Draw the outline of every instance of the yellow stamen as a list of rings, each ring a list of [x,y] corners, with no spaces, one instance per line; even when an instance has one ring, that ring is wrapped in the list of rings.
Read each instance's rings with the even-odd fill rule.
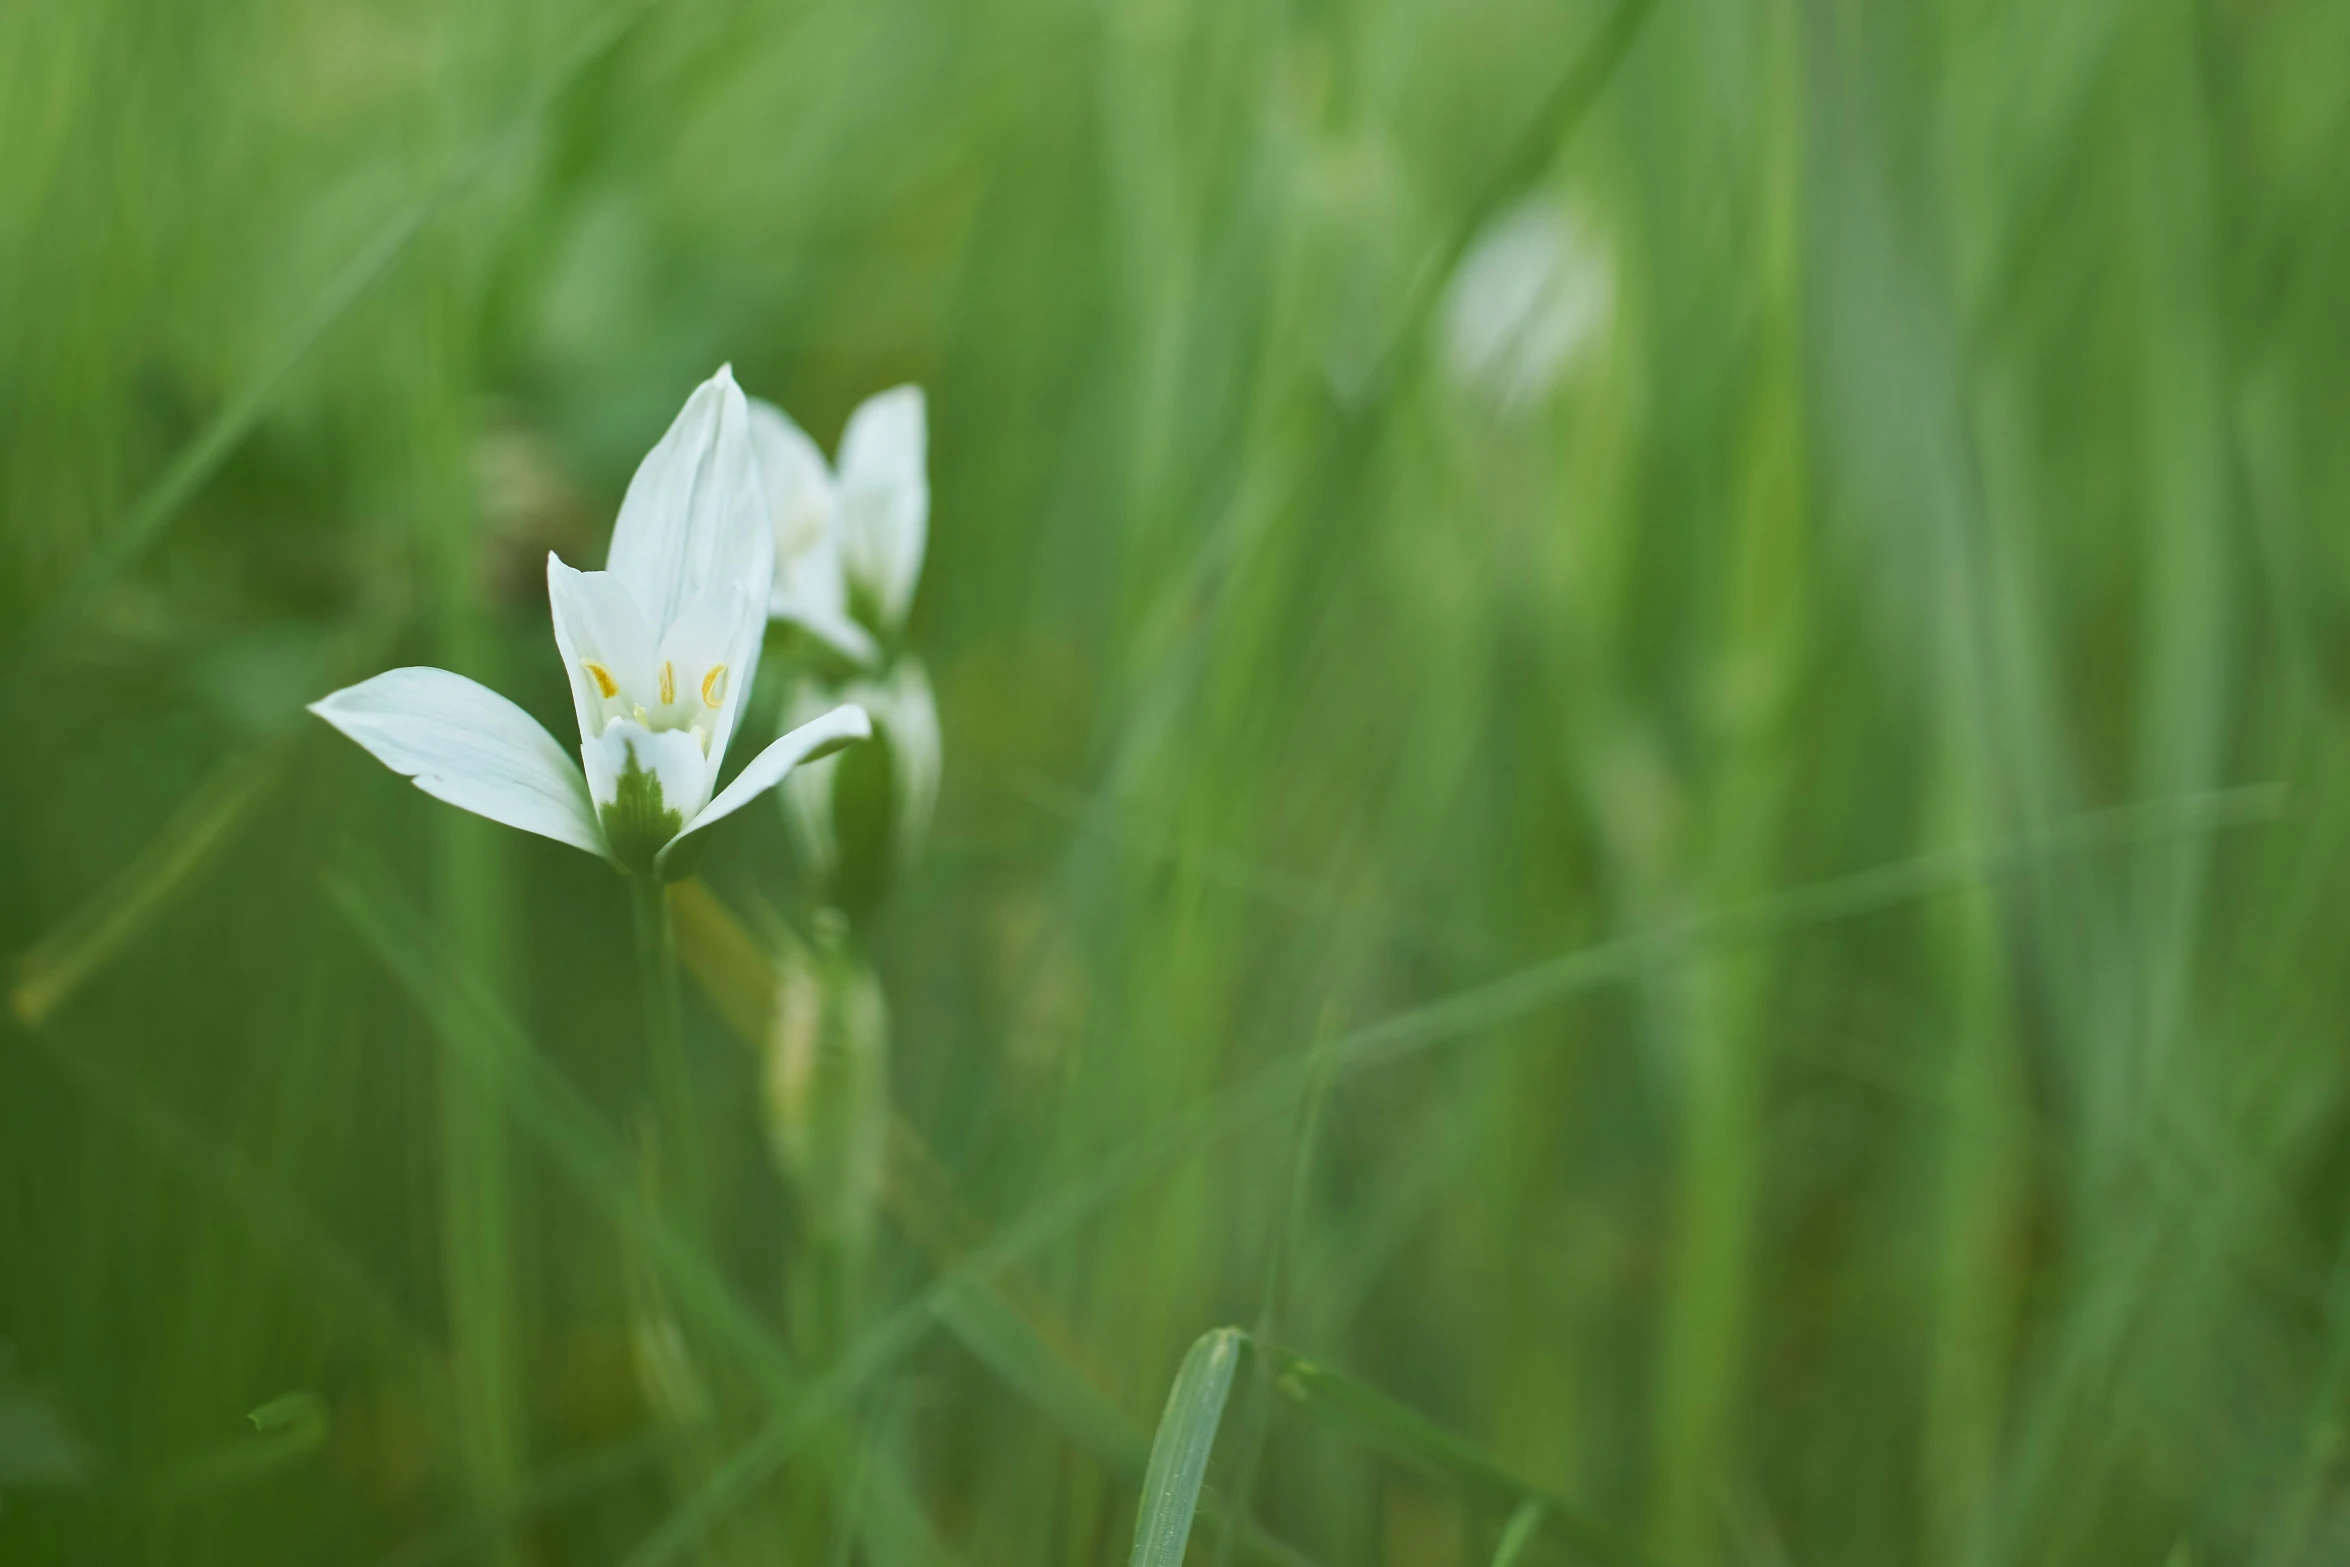
[[[608,700],[618,694],[618,685],[606,667],[594,661],[585,661],[583,666],[595,681],[602,696]]]
[[[675,702],[675,678],[672,662],[664,661],[660,669],[659,687],[660,701],[665,707]]]
[[[715,710],[722,704],[725,689],[727,666],[719,665],[710,669],[701,682],[701,695],[704,705]]]

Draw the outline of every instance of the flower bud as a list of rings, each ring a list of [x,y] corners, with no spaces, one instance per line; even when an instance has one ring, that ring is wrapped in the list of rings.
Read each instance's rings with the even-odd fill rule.
[[[861,918],[918,866],[925,847],[939,789],[942,747],[935,701],[921,661],[909,654],[898,658],[884,678],[860,681],[839,690],[813,680],[802,680],[789,698],[785,719],[795,724],[801,711],[821,711],[842,700],[859,702],[873,718],[874,742],[843,755],[803,766],[786,779],[779,795],[798,860],[828,903]]]
[[[809,1235],[852,1256],[862,1253],[870,1237],[882,1179],[889,1123],[887,1007],[878,980],[836,912],[824,912],[811,943],[787,941],[777,965],[779,992],[766,1053],[762,1110],[771,1155],[793,1192]]]

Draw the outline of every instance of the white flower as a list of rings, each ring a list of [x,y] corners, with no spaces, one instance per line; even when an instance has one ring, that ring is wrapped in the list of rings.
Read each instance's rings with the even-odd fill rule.
[[[774,569],[773,537],[743,396],[724,367],[696,392],[632,479],[618,517],[605,572],[578,572],[549,554],[549,589],[556,641],[571,682],[585,777],[547,731],[509,700],[460,675],[432,668],[396,669],[314,703],[313,710],[429,794],[493,820],[582,848],[638,874],[678,874],[683,842],[778,783],[795,765],[869,735],[870,721],[855,705],[841,705],[773,741],[722,791],[713,788],[758,661]]]
[[[814,442],[779,409],[762,402],[751,403],[751,435],[767,485],[777,563],[769,613],[803,627],[861,663],[872,664],[879,652],[874,633],[892,637],[902,628],[922,567],[928,516],[925,404],[920,388],[908,384],[878,394],[856,409],[843,434],[836,473]]]
[[[1464,255],[1448,286],[1443,306],[1445,359],[1457,382],[1486,393],[1506,409],[1520,409],[1539,401],[1598,340],[1614,309],[1614,276],[1608,255],[1569,208],[1550,198],[1534,197],[1486,226]]]
[[[922,856],[939,791],[942,749],[939,720],[933,692],[920,660],[908,653],[899,658],[885,680],[859,680],[837,696],[821,683],[805,679],[794,688],[787,713],[793,719],[820,711],[838,699],[853,702],[871,714],[876,737],[884,747],[889,770],[891,812],[888,848],[891,866],[900,877],[909,875]],[[837,760],[827,759],[795,772],[778,792],[796,853],[818,876],[829,879],[838,871],[842,852],[836,829]]]

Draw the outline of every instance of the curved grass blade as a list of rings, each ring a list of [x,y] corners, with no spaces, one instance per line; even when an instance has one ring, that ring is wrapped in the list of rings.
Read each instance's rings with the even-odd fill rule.
[[[1397,363],[1412,343],[1459,262],[1486,223],[1537,180],[1600,97],[1654,8],[1654,0],[1623,0],[1556,85],[1421,268],[1379,365],[1364,384],[1385,389]]]
[[[1288,1200],[1281,1223],[1267,1249],[1264,1280],[1252,1336],[1255,1342],[1273,1342],[1279,1335],[1291,1286],[1292,1258],[1305,1228],[1310,1178],[1320,1140],[1320,1129],[1335,1060],[1330,1048],[1339,1031],[1336,1009],[1326,1005],[1316,1036],[1309,1046],[1309,1086],[1301,1112],[1291,1162]],[[1236,1524],[1250,1513],[1270,1424],[1272,1409],[1270,1378],[1264,1357],[1258,1356],[1246,1401],[1231,1516],[1226,1519],[1216,1556],[1218,1567],[1229,1567],[1237,1540]]]
[[[985,1238],[985,1228],[956,1202],[951,1179],[913,1126],[901,1116],[893,1119],[883,1202],[892,1221],[947,1277],[930,1302],[935,1317],[980,1363],[1059,1427],[1065,1436],[1123,1480],[1138,1482],[1146,1472],[1150,1448],[1148,1435],[1100,1386],[1067,1347],[1068,1333],[1040,1326],[1034,1303],[1022,1303],[985,1276],[953,1266]],[[684,964],[743,1042],[758,1050],[771,1024],[778,993],[777,965],[756,936],[701,882],[690,878],[671,887]],[[1202,1494],[1201,1515],[1224,1526],[1238,1547],[1256,1559],[1295,1567],[1310,1560],[1247,1518],[1243,1500],[1222,1504],[1213,1494]]]
[[[551,1156],[556,1166],[636,1244],[679,1304],[769,1397],[790,1400],[801,1389],[798,1369],[775,1336],[711,1263],[706,1252],[679,1234],[643,1190],[627,1150],[591,1104],[545,1057],[477,978],[451,961],[429,925],[381,872],[327,874],[325,888],[345,918],[398,979],[444,1039],[475,1070],[499,1073],[521,1124]]]
[[[1492,1559],[1492,1567],[1514,1567],[1540,1528],[1543,1516],[1542,1504],[1529,1498],[1512,1514],[1505,1528]]]
[[[1151,1445],[1138,1425],[990,1280],[958,1274],[956,1284],[938,1309],[941,1322],[982,1364],[1053,1422],[1076,1444],[1125,1481],[1137,1482],[1147,1476]],[[1203,1488],[1199,1498],[1199,1517],[1231,1532],[1235,1549],[1257,1560],[1287,1567],[1310,1567],[1311,1559],[1248,1518],[1239,1497],[1226,1500]]]
[[[20,1034],[94,1112],[110,1121],[189,1188],[215,1202],[292,1279],[342,1314],[389,1363],[422,1379],[437,1347],[372,1273],[364,1259],[238,1149],[219,1140],[90,1039],[53,1023]]]
[[[510,150],[521,145],[549,108],[589,68],[662,1],[626,0],[590,23],[545,72],[514,114],[467,150],[431,188],[394,216],[347,262],[236,394],[177,455],[146,489],[109,540],[58,597],[55,607],[15,638],[18,651],[39,646],[78,619],[113,578],[137,562],[259,422],[288,379],[337,323],[391,270],[429,223]]]
[[[268,1479],[318,1453],[330,1437],[331,1412],[324,1398],[312,1390],[299,1390],[278,1397],[248,1413],[252,1435],[201,1450],[175,1463],[152,1487],[151,1499],[160,1503],[174,1503],[209,1497]]]
[[[283,743],[226,763],[182,806],[153,843],[116,879],[14,961],[8,996],[10,1008],[26,1027],[36,1029],[128,944],[231,839],[276,779],[288,748]]]
[[[673,1426],[545,1467],[534,1474],[498,1505],[484,1508],[379,1558],[375,1567],[430,1567],[453,1558],[473,1558],[498,1547],[504,1539],[527,1528],[532,1517],[562,1504],[581,1500],[643,1475],[677,1453],[697,1433]]]
[[[1469,1499],[1496,1511],[1511,1510],[1513,1533],[1523,1524],[1529,1534],[1545,1530],[1584,1559],[1621,1567],[1646,1567],[1653,1560],[1635,1545],[1585,1517],[1568,1501],[1520,1478],[1479,1447],[1378,1390],[1276,1346],[1260,1346],[1281,1393],[1304,1410],[1340,1428],[1357,1443],[1451,1487]]]
[[[1229,1326],[1204,1334],[1188,1352],[1171,1389],[1150,1453],[1130,1567],[1181,1567],[1209,1458],[1228,1396],[1244,1335]]]
[[[1758,942],[1911,904],[1950,890],[2026,870],[2054,854],[2113,848],[2172,833],[2209,832],[2275,821],[2281,809],[2281,788],[2265,785],[2162,800],[2066,818],[2038,839],[1939,852],[1805,885],[1715,914],[1670,924],[1562,955],[1354,1031],[1332,1046],[1339,1074],[1383,1065],[1484,1030],[1711,946]],[[774,1418],[626,1560],[626,1567],[654,1567],[688,1548],[804,1445],[824,1418],[844,1407],[862,1383],[925,1338],[943,1302],[969,1278],[991,1276],[1036,1253],[1151,1177],[1179,1165],[1213,1142],[1277,1114],[1307,1090],[1312,1076],[1307,1061],[1280,1061],[1135,1138],[1084,1176],[1041,1200],[917,1297],[871,1327],[797,1405]],[[1513,1487],[1504,1506],[1527,1493]]]
[[[826,1377],[808,1384],[794,1360],[699,1246],[673,1227],[641,1188],[625,1149],[580,1092],[542,1056],[523,1029],[468,971],[450,960],[443,944],[382,870],[329,873],[324,885],[344,916],[399,979],[451,1048],[479,1070],[501,1072],[520,1121],[582,1193],[599,1205],[654,1270],[713,1350],[727,1354],[730,1368],[747,1375],[759,1399],[778,1410],[761,1435],[727,1461],[628,1558],[633,1564],[664,1561],[695,1542],[789,1458],[814,1441],[820,1459],[838,1470],[849,1456],[833,1438],[856,1390],[919,1343],[934,1322],[930,1297],[899,1311],[857,1345]],[[893,1538],[921,1542],[929,1537],[909,1518]]]
[[[950,1333],[1003,1382],[1017,1390],[1083,1448],[1129,1479],[1146,1473],[1150,1448],[1140,1429],[1081,1370],[1064,1357],[989,1281],[964,1277],[946,1295],[937,1314]]]

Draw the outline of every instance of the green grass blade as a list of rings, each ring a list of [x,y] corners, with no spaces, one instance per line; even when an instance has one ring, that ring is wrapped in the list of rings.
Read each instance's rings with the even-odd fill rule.
[[[1231,1385],[1244,1335],[1236,1328],[1221,1328],[1200,1337],[1187,1354],[1172,1387],[1152,1446],[1136,1528],[1131,1567],[1181,1567],[1209,1458]]]
[[[679,1236],[640,1187],[627,1150],[584,1097],[553,1068],[478,982],[446,958],[418,914],[379,876],[344,872],[327,877],[327,890],[342,913],[398,977],[450,1046],[486,1072],[501,1072],[519,1120],[588,1199],[598,1204],[660,1274],[664,1286],[738,1368],[755,1376],[768,1396],[796,1396],[800,1381],[787,1352],[761,1319],[742,1302],[700,1249]]]
[[[1354,1031],[1332,1046],[1341,1073],[1387,1064],[1641,972],[1648,966],[1704,945],[1765,940],[1894,908],[2035,864],[2046,855],[2113,847],[2169,832],[2213,831],[2275,821],[2281,796],[2271,785],[2182,800],[2158,801],[2069,819],[2042,841],[1936,853],[1798,887],[1743,907],[1582,949]],[[1038,1253],[1140,1184],[1291,1105],[1312,1081],[1308,1062],[1275,1064],[1135,1139],[1087,1173],[1040,1200],[921,1296],[874,1325],[808,1393],[803,1405],[773,1419],[626,1560],[626,1567],[655,1567],[687,1549],[810,1440],[823,1413],[843,1407],[858,1387],[924,1338],[942,1301],[968,1277],[986,1277]],[[1504,1488],[1512,1500],[1523,1492],[1511,1480]]]
[[[268,1479],[321,1451],[330,1435],[330,1411],[322,1396],[307,1390],[282,1395],[248,1414],[252,1432],[187,1456],[170,1466],[151,1487],[151,1500],[165,1505],[211,1496]]]
[[[944,1292],[938,1314],[950,1333],[995,1374],[1056,1423],[1077,1444],[1122,1476],[1142,1475],[1150,1456],[1150,1444],[1134,1422],[985,1280],[963,1276]]]
[[[1524,1480],[1477,1446],[1376,1389],[1278,1347],[1264,1347],[1281,1393],[1303,1410],[1336,1427],[1363,1446],[1458,1490],[1465,1498],[1496,1511],[1535,1508],[1538,1521],[1554,1537],[1591,1561],[1634,1567],[1652,1560],[1639,1548],[1591,1520],[1564,1499]]]
[[[1569,67],[1469,204],[1460,211],[1439,248],[1420,269],[1414,290],[1384,355],[1389,367],[1412,342],[1481,227],[1536,181],[1597,102],[1654,9],[1654,0],[1622,0],[1581,56]]]
[[[948,1271],[929,1301],[937,1320],[986,1367],[1121,1480],[1136,1482],[1145,1474],[1150,1448],[1148,1435],[1049,1334],[986,1277],[952,1266],[977,1223],[955,1203],[947,1175],[911,1126],[900,1120],[892,1134],[891,1170],[886,1193],[890,1213],[903,1231]],[[759,1049],[771,1020],[776,993],[774,961],[727,907],[699,882],[686,881],[671,890],[688,967],[722,1016],[750,1048]],[[1212,1495],[1202,1497],[1202,1513],[1236,1530],[1236,1544],[1258,1560],[1295,1564],[1306,1558]]]
[[[18,647],[38,647],[85,615],[99,592],[141,558],[217,470],[243,444],[294,373],[341,320],[391,271],[433,219],[508,153],[520,146],[572,84],[662,1],[626,0],[592,21],[543,73],[518,110],[459,157],[431,188],[392,217],[346,263],[233,398],[218,411],[149,486],[105,545],[59,596],[55,606],[21,635]]]
[[[18,1019],[28,1027],[39,1026],[130,943],[164,907],[211,863],[278,779],[287,749],[280,745],[227,761],[177,812],[156,839],[121,875],[13,963],[8,1002]]]
[[[626,1151],[579,1093],[531,1045],[527,1037],[473,978],[436,949],[433,936],[381,875],[329,875],[327,887],[343,913],[405,984],[452,1049],[476,1060],[482,1071],[501,1070],[518,1118],[587,1197],[597,1202],[661,1277],[662,1284],[699,1330],[701,1345],[726,1356],[726,1368],[748,1374],[763,1402],[777,1410],[761,1435],[712,1472],[698,1491],[632,1552],[627,1561],[640,1567],[668,1560],[690,1547],[790,1457],[817,1442],[827,1463],[849,1462],[829,1429],[860,1387],[922,1340],[933,1320],[928,1299],[898,1311],[864,1339],[823,1380],[807,1384],[784,1347],[736,1293],[700,1247],[680,1235],[637,1184]],[[929,1539],[902,1529],[893,1539]]]
[[[1511,1516],[1504,1530],[1492,1560],[1492,1567],[1514,1567],[1540,1528],[1543,1516],[1542,1504],[1530,1499],[1521,1504]]]
[[[296,1280],[347,1317],[384,1360],[419,1375],[435,1354],[435,1345],[351,1248],[235,1148],[224,1145],[98,1046],[54,1022],[22,1034],[94,1111],[120,1126],[150,1155],[193,1189],[209,1195]]]

